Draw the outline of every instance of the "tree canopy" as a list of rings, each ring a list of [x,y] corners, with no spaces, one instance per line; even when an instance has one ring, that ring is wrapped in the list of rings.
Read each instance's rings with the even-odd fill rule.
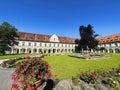
[[[15,41],[15,37],[19,37],[17,35],[17,29],[13,26],[11,25],[7,22],[3,22],[0,26],[0,54],[3,54],[4,55],[6,50],[10,50],[10,47],[16,44],[19,44]]]
[[[78,48],[80,49],[84,49],[85,50],[89,48],[90,49],[95,49],[98,44],[98,42],[95,38],[99,35],[94,33],[96,32],[91,28],[93,28],[89,23],[88,26],[83,26],[85,25],[80,26],[79,30],[80,38]],[[77,41],[78,41],[78,40],[77,39]]]

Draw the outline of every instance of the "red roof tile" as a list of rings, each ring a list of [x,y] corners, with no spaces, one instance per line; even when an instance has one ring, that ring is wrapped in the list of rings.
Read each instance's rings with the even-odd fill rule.
[[[50,35],[36,34],[23,32],[19,32],[17,33],[19,37],[15,39],[19,40],[30,41],[36,41],[45,42],[49,42],[51,36]],[[73,38],[65,37],[58,36],[60,42],[63,43],[75,43],[75,40],[77,39]]]
[[[120,33],[116,34],[114,34],[112,35],[99,38],[96,39],[100,42],[98,43],[106,43],[113,42],[120,41]]]

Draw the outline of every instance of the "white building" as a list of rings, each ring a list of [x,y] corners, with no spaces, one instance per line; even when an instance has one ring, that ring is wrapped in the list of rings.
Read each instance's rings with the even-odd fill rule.
[[[55,34],[51,35],[51,36],[49,35],[37,34],[21,32],[18,32],[18,36],[20,37],[16,38],[16,41],[18,41],[18,45],[16,45],[12,47],[11,46],[11,51],[7,51],[6,53],[14,54],[29,53],[42,53],[40,52],[45,53],[66,53],[75,52],[75,47],[78,45],[74,43],[76,39],[75,38],[63,37],[58,36]],[[112,35],[99,38],[96,39],[100,42],[99,43],[98,47],[102,49],[100,51],[104,52],[113,53],[120,53],[120,33],[118,34],[114,34]]]
[[[108,36],[103,37],[96,39],[100,42],[99,43],[98,47],[102,49],[101,50],[102,52],[115,53],[120,53],[120,33],[116,34],[115,34]]]
[[[20,37],[16,38],[16,41],[18,41],[18,45],[16,45],[12,47],[11,46],[11,51],[8,52],[12,54],[28,53],[42,53],[40,52],[47,53],[65,53],[74,52],[75,50],[75,46],[76,46],[75,42],[75,38],[61,37],[60,37],[55,34],[51,35],[53,36],[48,35],[36,34],[22,32],[18,32],[18,36]]]

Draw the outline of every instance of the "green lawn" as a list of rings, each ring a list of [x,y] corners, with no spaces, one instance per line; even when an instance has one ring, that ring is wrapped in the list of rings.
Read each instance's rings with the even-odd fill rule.
[[[92,71],[98,69],[103,69],[107,71],[108,70],[112,68],[119,67],[120,63],[120,53],[119,55],[117,54],[109,54],[109,57],[105,58],[94,59],[92,60],[87,60],[78,58],[70,57],[68,55],[52,56],[47,56],[43,58],[46,61],[50,64],[53,75],[56,75],[57,74],[59,79],[61,80],[62,79],[69,79],[73,76],[75,76],[79,73],[84,72],[89,70]]]
[[[12,55],[2,55],[1,54],[0,59],[12,58],[23,57],[30,55],[28,56],[32,56],[41,55],[39,54],[14,54]]]

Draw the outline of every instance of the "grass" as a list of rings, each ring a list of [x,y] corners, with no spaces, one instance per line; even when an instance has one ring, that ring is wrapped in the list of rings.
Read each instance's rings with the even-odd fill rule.
[[[75,76],[80,73],[82,72],[89,71],[87,70],[92,71],[93,71],[97,69],[102,69],[107,70],[105,71],[112,69],[110,68],[114,68],[119,67],[120,63],[120,53],[119,55],[117,54],[109,54],[109,57],[104,58],[100,58],[91,60],[87,60],[78,58],[70,57],[68,55],[52,56],[47,56],[43,58],[46,61],[50,64],[53,75],[58,75],[58,79],[62,80],[63,79],[69,79],[73,76]]]
[[[41,55],[39,54],[15,54],[11,55],[2,55],[1,54],[0,59],[13,58],[20,57],[24,57],[30,55],[28,56],[32,56]]]

